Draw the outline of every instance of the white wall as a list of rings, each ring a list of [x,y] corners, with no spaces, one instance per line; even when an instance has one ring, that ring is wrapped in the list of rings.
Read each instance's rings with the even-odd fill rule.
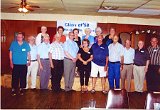
[[[96,16],[80,15],[76,15],[60,14],[35,14],[27,13],[29,14],[17,13],[1,13],[1,19],[8,20],[28,20],[45,21],[49,21],[66,20],[72,20],[89,21],[95,21],[99,23],[111,23],[128,24],[134,24],[145,25],[149,25],[160,26],[160,19],[144,18],[125,17],[111,16]]]

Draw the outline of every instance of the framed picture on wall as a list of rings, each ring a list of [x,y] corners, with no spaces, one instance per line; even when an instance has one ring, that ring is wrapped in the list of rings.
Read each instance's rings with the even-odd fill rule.
[[[14,40],[16,40],[18,33],[21,33],[19,32],[15,32],[14,35]],[[25,38],[25,32],[20,32],[23,34],[24,38],[23,39]]]

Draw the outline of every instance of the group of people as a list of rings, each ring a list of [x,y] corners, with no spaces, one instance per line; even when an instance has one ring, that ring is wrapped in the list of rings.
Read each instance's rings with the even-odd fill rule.
[[[73,91],[72,87],[74,82],[75,72],[76,66],[80,75],[80,81],[81,89],[82,93],[88,91],[88,86],[89,78],[92,77],[92,86],[91,93],[95,93],[96,84],[96,80],[98,76],[101,78],[102,88],[102,93],[106,94],[106,79],[108,76],[109,89],[120,88],[120,77],[121,79],[121,88],[126,90],[130,93],[132,75],[133,73],[134,79],[135,92],[143,92],[143,84],[146,75],[147,87],[148,91],[158,91],[160,88],[160,48],[158,45],[158,38],[154,37],[151,38],[151,46],[147,49],[144,48],[144,41],[138,41],[138,49],[134,50],[131,46],[130,38],[126,40],[123,47],[121,40],[116,34],[115,28],[110,28],[110,32],[107,36],[103,37],[101,28],[97,27],[95,31],[97,36],[93,37],[91,34],[91,30],[89,28],[85,29],[85,35],[79,38],[79,31],[76,27],[73,31],[68,33],[68,40],[66,40],[66,36],[63,33],[64,29],[61,25],[57,28],[57,32],[52,43],[50,45],[50,38],[47,32],[47,27],[41,26],[41,32],[35,37],[31,35],[28,39],[28,43],[24,40],[24,36],[21,32],[17,34],[16,40],[11,43],[9,56],[10,58],[10,65],[12,69],[12,94],[14,97],[19,89],[20,96],[24,94],[24,90],[29,88],[28,81],[30,75],[31,77],[31,89],[36,89],[36,82],[37,72],[40,76],[40,89],[48,89],[49,80],[51,77],[51,89],[56,92],[61,91]],[[62,76],[64,76],[65,87],[63,90],[61,87],[61,82]],[[125,88],[125,81],[127,81],[127,85]],[[20,90],[19,87],[19,82],[20,84]]]

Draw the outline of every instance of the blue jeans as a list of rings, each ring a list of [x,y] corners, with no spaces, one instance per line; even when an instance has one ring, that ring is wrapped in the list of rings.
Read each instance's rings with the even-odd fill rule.
[[[109,62],[108,78],[109,84],[110,89],[114,89],[114,79],[115,81],[116,88],[120,88],[120,63],[113,63]]]

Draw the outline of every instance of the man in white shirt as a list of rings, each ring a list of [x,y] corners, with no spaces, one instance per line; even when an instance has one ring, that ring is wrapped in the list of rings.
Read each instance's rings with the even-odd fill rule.
[[[50,36],[46,33],[47,31],[47,27],[46,26],[42,26],[41,29],[41,33],[38,34],[36,38],[36,44],[37,46],[43,42],[43,38],[45,35]]]
[[[127,92],[130,92],[130,88],[132,75],[133,71],[133,61],[134,63],[133,59],[134,61],[135,50],[129,46],[131,46],[131,41],[130,40],[126,40],[125,44],[124,53],[124,61],[123,70],[121,72],[121,88],[124,89],[125,89],[125,80],[127,80],[127,87],[126,88]]]
[[[124,53],[124,47],[119,43],[118,42],[119,37],[115,35],[113,38],[113,43],[108,46],[109,52],[109,61],[107,65],[106,63],[106,67],[108,64],[109,69],[108,67],[108,77],[109,85],[110,89],[114,89],[114,84],[115,86],[116,84],[116,88],[120,88],[120,68],[123,69]],[[115,81],[115,84],[114,83]]]
[[[64,89],[61,89],[61,85],[60,85],[62,77],[64,71],[63,67],[64,68],[63,62],[64,58],[64,55],[63,44],[64,43],[60,42],[61,36],[58,34],[57,34],[54,36],[55,40],[51,45],[50,49],[49,50],[49,54],[52,54],[49,56],[51,56],[50,60],[51,68],[51,81],[52,87],[51,87],[53,91],[58,92],[58,91],[62,91]]]
[[[31,49],[30,53],[31,57],[31,63],[28,67],[27,78],[27,84],[26,88],[27,90],[29,86],[28,85],[29,81],[28,83],[30,74],[31,76],[31,89],[36,89],[36,81],[38,69],[37,53],[37,46],[35,44],[35,37],[31,36],[27,39],[29,40],[29,45]]]

